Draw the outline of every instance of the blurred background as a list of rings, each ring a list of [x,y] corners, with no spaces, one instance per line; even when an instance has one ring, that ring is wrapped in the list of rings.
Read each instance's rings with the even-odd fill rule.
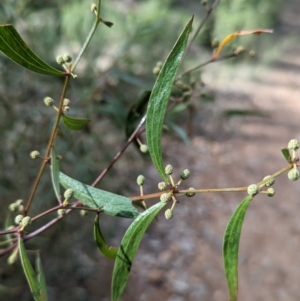
[[[166,119],[166,129],[163,136],[164,161],[175,167],[175,179],[185,167],[191,170],[191,177],[183,187],[207,188],[247,186],[280,169],[286,165],[280,151],[293,138],[299,138],[299,94],[300,48],[299,44],[300,0],[221,0],[192,47],[181,68],[182,72],[210,59],[213,50],[211,44],[238,30],[273,28],[274,34],[244,36],[235,40],[222,51],[230,54],[236,47],[243,46],[246,50],[241,57],[211,64],[188,76],[184,83],[193,87],[192,97],[171,109]],[[129,113],[144,91],[151,90],[155,80],[153,69],[159,61],[163,62],[190,16],[194,14],[194,31],[205,15],[207,9],[198,1],[112,0],[102,2],[102,18],[114,23],[113,28],[100,25],[76,72],[79,78],[71,81],[67,94],[71,102],[70,116],[90,118],[92,122],[81,132],[72,132],[62,125],[56,145],[57,152],[64,157],[60,168],[67,174],[89,185],[110,162],[124,144],[132,123]],[[222,263],[222,235],[231,215],[245,194],[200,194],[191,199],[181,198],[171,221],[164,220],[163,215],[150,227],[137,254],[123,300],[161,300],[174,301],[197,300],[228,300],[226,284]],[[261,196],[255,198],[248,211],[242,233],[240,249],[240,300],[300,300],[298,280],[300,275],[299,241],[300,227],[299,216],[299,183],[291,183],[284,174],[275,184],[276,195],[272,198]],[[59,79],[36,74],[16,65],[0,54],[0,190],[1,198],[0,225],[3,230],[9,204],[18,199],[27,199],[40,163],[29,158],[29,154],[34,148],[44,153],[54,119],[54,111],[43,104],[43,98],[50,95],[58,105],[63,82]],[[40,250],[48,286],[49,300],[110,300],[110,286],[113,263],[100,254],[93,240],[93,213],[83,217],[75,211],[50,229],[25,244],[28,250]],[[69,52],[75,58],[94,20],[88,1],[72,1],[2,0],[0,4],[0,22],[13,24],[32,50],[47,62],[56,67],[55,56]],[[153,167],[148,155],[144,155],[132,144],[114,167],[99,184],[99,188],[128,196],[139,195],[136,177],[142,173],[146,176],[145,193],[155,192],[160,179]],[[7,265],[8,255],[0,258],[0,298],[4,300],[32,300],[20,263]],[[56,205],[49,172],[45,171],[29,215],[33,216]],[[103,216],[101,220],[102,230],[110,245],[117,246],[131,221]],[[55,213],[33,224],[28,230],[32,231],[55,217]],[[182,97],[179,90],[171,92],[174,99]]]

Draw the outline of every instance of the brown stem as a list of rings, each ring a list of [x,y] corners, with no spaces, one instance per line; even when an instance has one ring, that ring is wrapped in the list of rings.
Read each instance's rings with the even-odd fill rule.
[[[37,176],[32,187],[30,194],[26,203],[26,205],[23,211],[23,215],[26,216],[31,204],[36,191],[42,175],[46,165],[48,163],[48,159],[51,151],[51,148],[55,139],[59,122],[63,111],[62,112],[63,106],[63,101],[65,97],[68,84],[70,78],[70,74],[66,74],[65,80],[63,88],[60,99],[60,103],[58,112],[56,116],[56,118],[49,140],[47,148],[45,155],[45,159],[42,163]]]

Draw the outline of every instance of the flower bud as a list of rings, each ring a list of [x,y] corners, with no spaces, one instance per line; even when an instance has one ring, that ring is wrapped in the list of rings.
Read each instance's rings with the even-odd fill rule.
[[[289,171],[288,174],[288,179],[292,181],[295,181],[299,179],[300,175],[299,171],[297,169],[293,169]]]
[[[258,185],[254,184],[250,184],[252,185],[249,185],[247,189],[247,193],[252,196],[253,196],[259,193],[259,189]]]
[[[70,104],[70,100],[68,98],[64,98],[63,102],[63,106],[69,106]]]
[[[139,175],[137,178],[137,183],[139,186],[143,186],[145,181],[145,177],[143,175]]]
[[[293,139],[289,141],[288,145],[288,149],[295,151],[297,151],[299,149],[300,145],[298,141],[299,140]]]
[[[63,208],[59,209],[57,211],[58,216],[63,216],[65,214],[66,210]]]
[[[217,48],[219,45],[219,40],[217,39],[213,39],[213,41],[211,43],[212,48]]]
[[[152,71],[154,75],[159,75],[161,69],[160,68],[156,66],[157,67],[154,67]]]
[[[68,200],[73,197],[74,193],[75,192],[71,189],[67,189],[64,193],[64,198]]]
[[[192,191],[195,190],[192,186],[191,188],[187,189],[192,192],[186,192],[186,194],[184,194],[188,197],[192,197],[195,196],[196,193]]]
[[[21,224],[24,229],[26,226],[31,224],[31,217],[27,216],[26,216],[21,220],[20,224]]]
[[[170,201],[171,199],[171,195],[168,193],[163,193],[160,197],[160,201],[164,203],[166,203]]]
[[[56,57],[56,61],[59,65],[63,65],[65,62],[63,58],[63,56],[59,55]]]
[[[63,60],[68,63],[70,63],[72,60],[72,58],[70,54],[64,54],[63,56]]]
[[[68,112],[70,109],[70,107],[68,106],[64,106],[63,109],[64,112]]]
[[[148,148],[146,144],[141,144],[140,147],[140,151],[143,153],[147,153],[148,152]]]
[[[45,105],[48,106],[53,106],[54,102],[54,100],[50,97],[48,96],[43,99],[45,100],[43,100]]]
[[[182,171],[180,175],[180,177],[183,181],[184,180],[188,179],[190,175],[190,171],[187,169],[186,169]]]
[[[271,197],[274,196],[275,192],[274,188],[268,188],[267,191],[267,196]]]
[[[30,157],[33,159],[39,158],[40,156],[40,155],[39,151],[35,150],[30,153]]]
[[[167,184],[165,182],[161,182],[159,183],[158,184],[158,189],[162,191],[167,189]]]
[[[266,187],[272,186],[275,182],[275,179],[273,178],[269,175],[265,177],[264,176],[263,181],[264,181],[268,179],[268,180],[265,184]]]
[[[83,209],[81,211],[80,209],[80,214],[83,218],[87,213],[87,211]]]
[[[24,217],[23,215],[17,215],[14,220],[15,224],[19,225]]]
[[[11,203],[9,206],[9,210],[12,212],[14,212],[18,210],[19,205],[15,203]]]
[[[172,165],[168,164],[165,168],[165,174],[167,175],[171,175],[173,173],[173,169]]]
[[[173,218],[173,213],[171,209],[167,209],[165,212],[165,217],[168,221],[169,220]]]

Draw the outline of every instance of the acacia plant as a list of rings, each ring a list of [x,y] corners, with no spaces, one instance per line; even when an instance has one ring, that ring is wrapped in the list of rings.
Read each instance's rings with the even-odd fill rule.
[[[288,163],[281,169],[253,184],[231,188],[199,188],[181,189],[180,184],[189,177],[190,173],[187,169],[183,170],[178,181],[172,177],[173,169],[172,165],[164,163],[161,142],[164,119],[169,107],[175,105],[170,102],[171,91],[174,86],[181,90],[183,96],[180,102],[188,102],[193,92],[193,85],[181,80],[190,73],[214,62],[236,57],[247,51],[241,47],[231,52],[221,56],[222,49],[232,40],[241,35],[249,34],[272,33],[270,29],[244,30],[229,34],[220,44],[216,43],[211,59],[179,74],[179,68],[195,39],[219,1],[217,0],[209,7],[205,2],[207,13],[190,38],[193,22],[193,16],[187,23],[163,64],[158,64],[154,70],[157,78],[151,92],[144,95],[143,101],[147,103],[147,109],[143,117],[139,118],[137,125],[130,134],[125,144],[90,186],[78,181],[63,172],[63,161],[55,150],[60,148],[56,140],[59,124],[63,123],[69,130],[80,130],[89,122],[88,118],[77,119],[68,114],[70,103],[67,97],[67,89],[70,81],[77,78],[76,68],[95,32],[100,23],[110,27],[112,23],[103,19],[101,15],[101,0],[90,8],[95,15],[94,24],[75,60],[69,55],[57,56],[57,62],[62,68],[52,67],[39,58],[26,44],[12,25],[0,25],[0,50],[9,58],[23,67],[40,74],[61,77],[64,81],[58,107],[50,96],[45,96],[44,101],[46,106],[53,107],[53,124],[45,154],[41,155],[38,151],[34,150],[30,153],[31,158],[40,159],[41,165],[26,202],[16,201],[9,206],[10,215],[15,211],[14,226],[8,222],[0,232],[2,238],[0,256],[10,254],[7,262],[12,263],[19,257],[32,294],[35,300],[47,300],[47,287],[39,255],[34,269],[28,256],[24,243],[37,236],[50,227],[54,226],[76,210],[87,210],[95,213],[94,238],[101,254],[115,261],[111,289],[111,301],[119,300],[125,287],[136,252],[145,232],[159,212],[164,210],[165,219],[172,219],[177,200],[181,196],[191,197],[197,194],[207,192],[245,192],[245,197],[232,215],[224,232],[223,253],[224,267],[231,301],[237,300],[238,288],[238,252],[241,230],[247,209],[256,194],[264,194],[270,197],[276,192],[271,186],[279,175],[288,172],[288,178],[293,181],[297,180],[300,174],[297,168],[299,164],[296,152],[299,148],[299,142],[293,138],[288,144],[288,148],[281,150]],[[140,187],[140,194],[130,198],[96,188],[98,184],[120,158],[129,145],[134,142],[138,142],[143,152],[148,151],[161,180],[158,184],[159,191],[144,195],[143,186],[145,178],[142,174],[137,177],[137,182]],[[118,217],[133,219],[118,248],[108,246],[100,229],[99,218],[103,213]],[[33,201],[42,198],[36,196],[37,188],[43,173],[48,170],[51,174],[53,188],[58,204],[32,217],[30,211]],[[56,210],[59,215],[31,232],[26,231],[28,225],[33,224]],[[157,203],[148,208],[147,203],[148,199],[158,199]],[[140,136],[146,134],[146,144],[141,144]],[[136,205],[144,210],[138,211]]]

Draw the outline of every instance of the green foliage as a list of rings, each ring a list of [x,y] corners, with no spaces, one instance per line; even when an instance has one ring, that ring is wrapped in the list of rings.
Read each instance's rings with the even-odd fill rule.
[[[81,118],[77,118],[71,117],[64,115],[63,114],[62,119],[67,128],[71,129],[72,130],[80,130],[84,128],[88,123],[90,120],[91,119]]]
[[[105,213],[110,215],[128,218],[136,218],[139,214],[135,207],[132,204],[131,200],[125,197],[101,190],[82,183],[65,175],[64,173],[60,172],[60,182],[62,186],[66,189],[72,189],[74,192],[74,197],[81,201],[86,205],[92,208],[99,209]]]
[[[224,236],[223,247],[223,259],[225,272],[228,284],[229,291],[230,295],[230,301],[236,301],[238,293],[238,254],[240,237],[241,231],[245,216],[247,210],[250,203],[253,198],[252,196],[247,196],[241,203],[235,211],[229,221],[225,230]]]
[[[183,55],[186,47],[193,20],[193,17],[187,24],[167,58],[158,76],[152,91],[148,105],[147,113],[146,128],[147,145],[148,145],[150,155],[154,165],[162,178],[168,183],[164,170],[164,166],[162,157],[161,140],[161,136],[164,118],[172,87]]]
[[[126,232],[121,242],[117,255],[115,262],[112,281],[112,301],[117,301],[121,296],[126,285],[127,279],[131,270],[131,266],[137,250],[145,232],[153,220],[159,212],[167,203],[160,202],[150,208],[142,213],[130,226]]]

